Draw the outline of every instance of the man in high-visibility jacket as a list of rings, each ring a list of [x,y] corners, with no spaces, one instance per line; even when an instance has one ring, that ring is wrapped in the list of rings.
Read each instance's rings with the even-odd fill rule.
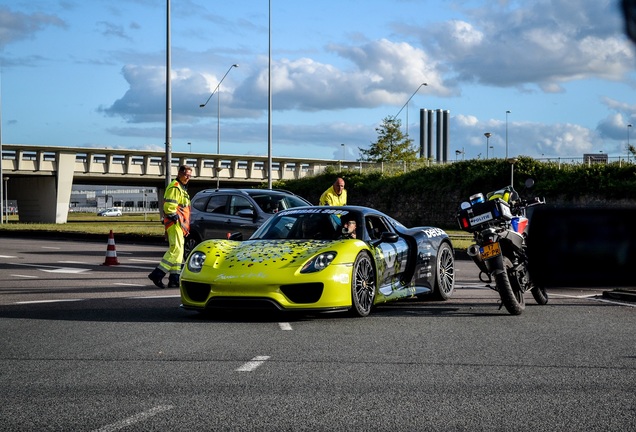
[[[345,188],[345,183],[343,178],[337,178],[333,185],[324,192],[321,196],[319,201],[319,205],[324,206],[343,206],[347,204],[347,192]]]
[[[162,289],[166,287],[162,280],[165,275],[169,273],[168,288],[179,288],[179,277],[181,272],[184,252],[184,237],[189,234],[190,220],[190,198],[187,191],[187,185],[191,177],[192,169],[189,165],[181,165],[176,179],[172,181],[165,191],[163,209],[164,217],[163,221],[169,243],[169,248],[156,268],[148,276],[156,286]]]

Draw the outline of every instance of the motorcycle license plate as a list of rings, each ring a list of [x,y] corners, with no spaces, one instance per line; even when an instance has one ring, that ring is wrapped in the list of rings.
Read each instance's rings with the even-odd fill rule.
[[[480,248],[481,259],[488,259],[497,256],[501,254],[500,246],[498,242],[493,243],[485,245]]]

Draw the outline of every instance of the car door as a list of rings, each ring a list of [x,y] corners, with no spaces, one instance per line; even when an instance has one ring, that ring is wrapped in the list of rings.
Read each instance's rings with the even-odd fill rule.
[[[407,268],[408,250],[408,243],[401,237],[395,242],[382,242],[372,248],[376,264],[378,289],[383,295],[388,296],[394,295],[401,296],[400,291],[406,289],[400,282],[402,275]],[[365,220],[366,230],[372,244],[381,238],[383,232],[395,232],[393,228],[380,216],[374,215],[366,215]]]
[[[243,234],[243,238],[246,239],[258,228],[257,217],[258,215],[257,210],[250,200],[243,196],[237,195],[231,195],[229,201],[227,218],[224,225],[226,235],[229,233],[240,232]]]
[[[228,206],[230,195],[226,194],[213,194],[210,198],[204,210],[196,213],[194,222],[201,234],[202,240],[211,239],[226,238],[226,229]]]

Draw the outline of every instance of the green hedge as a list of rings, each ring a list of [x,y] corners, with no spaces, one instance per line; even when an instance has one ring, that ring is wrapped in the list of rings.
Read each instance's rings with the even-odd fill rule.
[[[289,190],[317,204],[321,193],[329,187],[338,176],[345,178],[349,204],[373,207],[390,215],[410,226],[431,225],[447,228],[456,227],[455,214],[460,203],[471,195],[479,192],[486,193],[510,184],[511,176],[511,164],[502,159],[460,161],[444,165],[433,165],[397,175],[384,175],[378,172],[364,173],[355,170],[339,172],[331,169],[322,174],[298,180],[276,182],[273,187]],[[514,166],[514,187],[524,197],[536,196],[545,197],[548,203],[559,206],[569,205],[582,206],[603,206],[634,205],[636,201],[636,165],[623,163],[583,165],[561,164],[554,162],[542,162],[526,157],[520,157]],[[524,184],[527,178],[535,179],[535,186],[530,190],[526,190]]]

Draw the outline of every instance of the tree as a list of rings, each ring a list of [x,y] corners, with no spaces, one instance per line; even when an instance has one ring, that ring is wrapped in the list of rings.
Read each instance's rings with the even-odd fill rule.
[[[402,134],[401,127],[401,121],[392,117],[387,117],[383,119],[383,123],[375,129],[378,134],[378,140],[372,143],[369,149],[359,148],[362,161],[381,162],[412,162],[416,160],[417,150],[412,146],[413,140],[407,135]]]

